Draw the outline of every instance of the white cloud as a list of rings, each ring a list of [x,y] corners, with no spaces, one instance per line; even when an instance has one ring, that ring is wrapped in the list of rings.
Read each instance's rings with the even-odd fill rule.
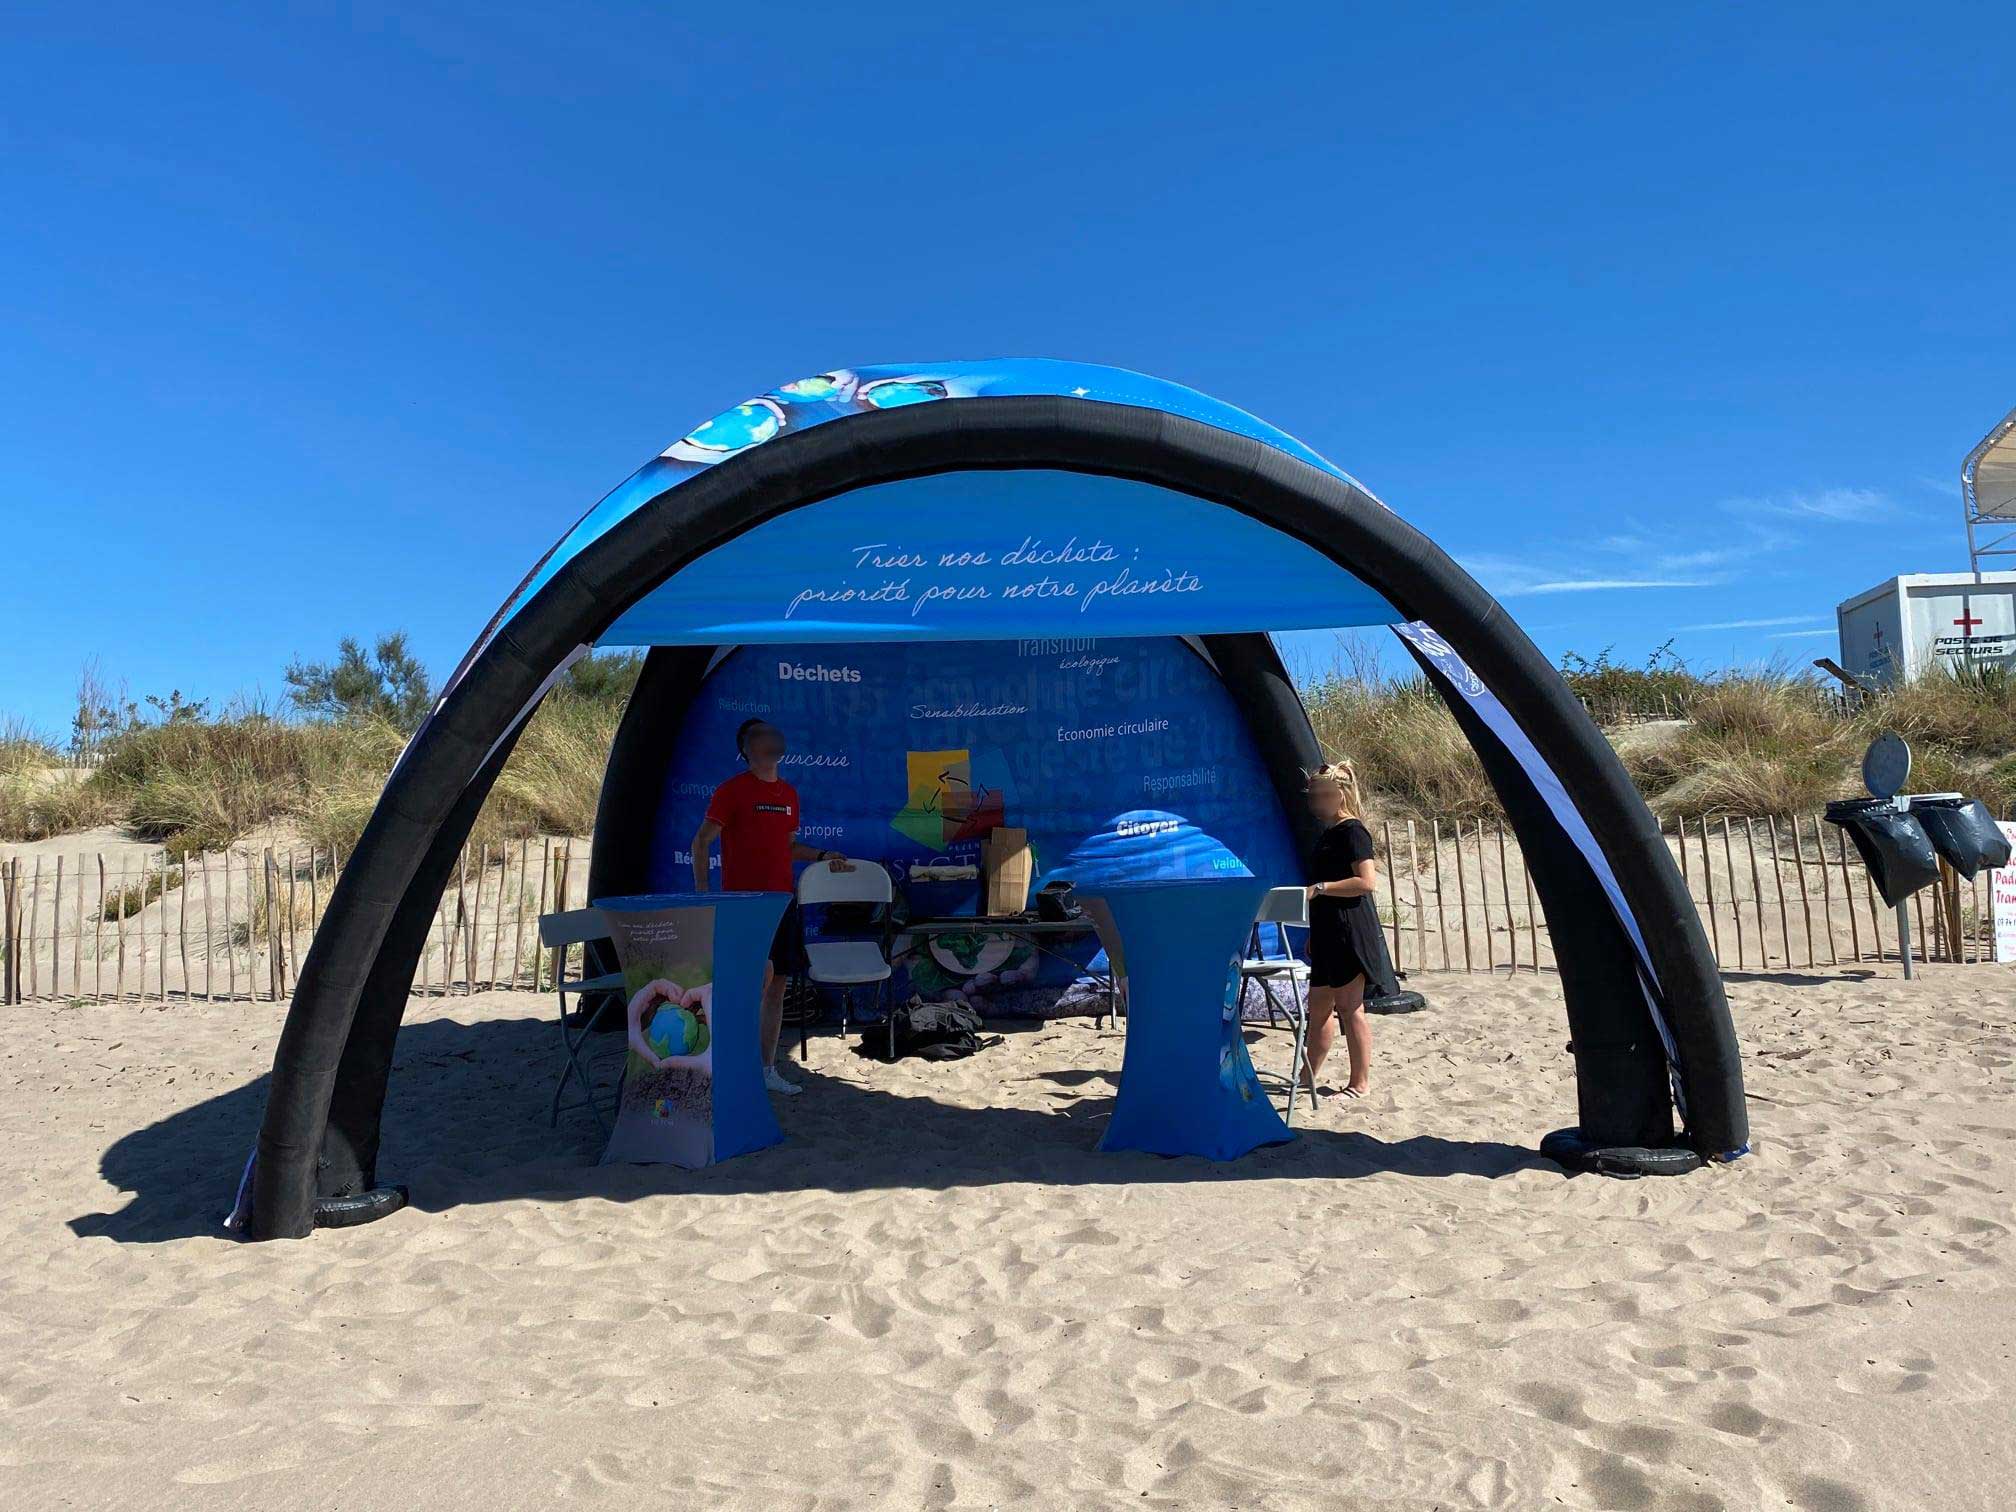
[[[1734,563],[1753,561],[1763,548],[1760,543],[1747,543],[1742,546],[1655,555],[1652,565],[1659,571],[1684,571],[1727,566]]]
[[[1766,638],[1775,640],[1832,637],[1837,633],[1836,628],[1820,628],[1776,633]]]
[[[1886,495],[1877,490],[1852,488],[1829,488],[1815,491],[1731,499],[1722,505],[1724,511],[1738,516],[1826,523],[1864,523],[1884,518],[1896,512]]]
[[[1814,615],[1794,615],[1778,617],[1747,619],[1690,625],[1679,627],[1682,631],[1713,631],[1754,629],[1811,624],[1819,618]]]
[[[1502,590],[1505,596],[1523,596],[1598,591],[1701,588],[1715,585],[1711,580],[1603,578],[1540,581]]]
[[[1592,592],[1685,589],[1713,586],[1720,579],[1696,576],[1579,575],[1569,568],[1550,563],[1536,563],[1515,558],[1485,555],[1465,557],[1464,566],[1498,597],[1507,598]]]

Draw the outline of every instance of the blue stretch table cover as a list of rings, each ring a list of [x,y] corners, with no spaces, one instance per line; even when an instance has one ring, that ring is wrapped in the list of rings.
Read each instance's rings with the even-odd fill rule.
[[[1117,932],[1128,984],[1125,1051],[1118,1096],[1101,1148],[1231,1160],[1263,1144],[1287,1142],[1293,1136],[1259,1085],[1244,1043],[1237,1011],[1238,969],[1253,920],[1270,884],[1258,878],[1229,877],[1107,884],[1084,890],[1107,909]]]
[[[790,895],[770,892],[683,892],[594,899],[608,923],[625,979],[627,1058],[618,1115],[601,1163],[658,1162],[696,1167],[774,1145],[783,1138],[763,1084],[759,1040],[760,1005],[769,947]]]

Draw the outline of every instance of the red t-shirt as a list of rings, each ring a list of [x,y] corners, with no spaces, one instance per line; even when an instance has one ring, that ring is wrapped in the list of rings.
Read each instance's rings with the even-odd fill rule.
[[[799,824],[798,794],[785,780],[765,781],[745,771],[718,787],[709,802],[705,818],[721,827],[721,885],[725,891],[793,891],[792,843]]]

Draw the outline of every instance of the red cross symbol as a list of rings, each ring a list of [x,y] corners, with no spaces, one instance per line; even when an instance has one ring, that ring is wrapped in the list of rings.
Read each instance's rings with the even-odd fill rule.
[[[1963,637],[1971,637],[1971,628],[1984,622],[1978,618],[1972,617],[1963,612],[1963,616],[1952,622],[1963,629]]]

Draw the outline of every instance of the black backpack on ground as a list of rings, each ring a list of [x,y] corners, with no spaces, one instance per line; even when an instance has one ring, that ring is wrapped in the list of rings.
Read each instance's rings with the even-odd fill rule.
[[[908,1057],[931,1061],[949,1061],[965,1058],[979,1050],[1002,1043],[1001,1035],[983,1036],[984,1022],[978,1011],[957,1002],[927,1002],[915,997],[893,1009],[887,1023],[864,1029],[856,1054],[888,1063]]]

